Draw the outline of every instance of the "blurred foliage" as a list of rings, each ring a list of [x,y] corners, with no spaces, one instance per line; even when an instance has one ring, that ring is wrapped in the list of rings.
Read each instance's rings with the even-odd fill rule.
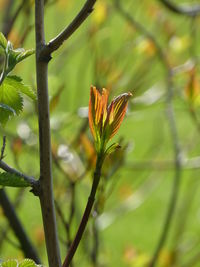
[[[158,267],[200,267],[200,238],[199,179],[200,157],[199,153],[200,139],[199,79],[200,75],[199,63],[200,35],[199,28],[200,16],[191,18],[173,13],[157,0],[121,0],[121,5],[135,21],[135,27],[117,8],[114,0],[98,0],[93,13],[69,40],[54,54],[49,66],[49,91],[51,116],[53,169],[60,244],[63,259],[76,230],[86,203],[91,184],[91,176],[95,163],[94,147],[88,125],[87,112],[90,85],[109,89],[111,98],[121,93],[131,91],[134,97],[130,100],[127,115],[118,133],[113,139],[123,147],[108,157],[105,163],[101,182],[94,211],[79,249],[74,260],[74,266],[145,267],[155,250],[160,236],[171,193],[174,176],[174,148],[168,121],[166,107],[167,78],[166,67],[159,55],[158,48],[140,26],[150,33],[159,45],[167,59],[172,72],[173,104],[181,152],[182,167],[178,201],[167,241],[159,256]],[[26,173],[37,178],[39,173],[37,108],[34,103],[25,98],[23,116],[13,118],[1,132],[1,136],[6,135],[7,141],[4,160],[9,164]],[[17,211],[26,229],[45,263],[46,259],[39,201],[27,190],[22,194],[14,188],[6,190],[14,203],[19,198]],[[70,22],[80,9],[84,1],[60,0],[46,0],[45,18],[46,40],[50,40]],[[12,28],[8,36],[15,49],[19,47],[34,48],[34,1],[27,0]],[[0,257],[4,259],[13,258],[22,259],[23,255],[18,246],[17,239],[9,228],[1,210],[0,227]],[[36,89],[34,56],[16,66],[12,74],[22,77],[25,83]],[[0,0],[0,15],[3,26],[7,23],[5,12],[10,0]],[[13,15],[17,9],[20,1],[14,1],[9,14]],[[189,0],[187,5],[200,4],[198,0]],[[187,1],[174,0],[173,3],[181,5]],[[6,229],[6,237],[3,235]]]
[[[31,259],[24,259],[23,261],[19,262],[16,260],[8,260],[1,263],[0,264],[1,267],[36,267],[40,265],[36,265]]]

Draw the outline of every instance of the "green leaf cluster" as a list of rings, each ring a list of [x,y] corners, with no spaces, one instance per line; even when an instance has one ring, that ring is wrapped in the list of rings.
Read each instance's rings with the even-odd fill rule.
[[[14,259],[9,259],[11,260],[4,261],[0,263],[0,267],[39,267],[39,266],[41,267],[41,265],[37,265],[33,260],[29,259],[25,259],[20,262]]]
[[[0,172],[0,186],[18,187],[26,187],[30,186],[30,183],[23,178],[22,176],[6,172],[2,172],[1,174]]]
[[[17,49],[13,49],[11,42],[6,40],[6,39],[2,33],[0,33],[0,53],[4,55],[4,64],[2,72],[0,78],[0,125],[4,126],[10,117],[17,115],[23,110],[23,94],[29,97],[33,100],[36,100],[36,96],[32,89],[28,86],[24,85],[21,78],[16,76],[10,75],[9,74],[14,68],[17,64],[34,53],[34,50],[25,50],[22,48]]]
[[[26,50],[23,48],[14,49],[12,44],[9,40],[8,42],[3,34],[4,33],[0,33],[0,53],[3,54],[4,54],[5,58],[3,74],[4,78],[5,77],[12,71],[17,64],[31,55],[34,54],[34,49]]]

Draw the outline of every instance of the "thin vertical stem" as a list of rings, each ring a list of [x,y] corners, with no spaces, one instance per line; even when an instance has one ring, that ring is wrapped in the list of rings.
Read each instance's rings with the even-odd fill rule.
[[[39,129],[40,157],[40,193],[39,195],[42,212],[44,229],[45,233],[45,238],[48,257],[49,265],[51,267],[60,267],[61,265],[59,246],[57,232],[55,213],[54,200],[53,195],[52,172],[51,146],[50,123],[49,108],[48,85],[48,59],[39,57],[40,50],[45,46],[44,21],[44,0],[35,0],[35,19],[36,41],[36,71],[37,81],[38,103]]]
[[[15,208],[10,201],[5,191],[4,190],[0,190],[0,202],[5,215],[8,220],[11,227],[16,236],[20,243],[20,246],[25,256],[25,257],[33,259],[36,263],[40,263],[40,260],[36,250],[35,249],[27,235],[23,226],[20,221],[15,212]]]
[[[69,267],[70,264],[76,251],[81,240],[87,224],[95,199],[96,192],[98,187],[101,175],[101,170],[103,161],[102,160],[101,156],[98,156],[97,159],[96,168],[94,173],[93,182],[91,190],[86,207],[81,221],[77,232],[75,237],[71,245],[67,255],[63,264],[63,267]]]

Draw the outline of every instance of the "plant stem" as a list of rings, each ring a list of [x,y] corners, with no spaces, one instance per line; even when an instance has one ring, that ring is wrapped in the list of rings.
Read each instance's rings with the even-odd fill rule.
[[[58,49],[64,42],[65,41],[75,32],[93,11],[94,4],[96,3],[96,0],[86,0],[85,4],[77,15],[67,27],[53,39],[45,46],[41,49],[40,53],[41,52],[40,56],[42,57],[49,56],[50,58],[51,53],[52,53]]]
[[[63,264],[63,267],[69,267],[70,264],[76,251],[81,240],[82,236],[84,232],[93,206],[95,199],[96,192],[97,190],[101,175],[101,170],[103,162],[103,159],[101,155],[100,154],[97,158],[96,166],[95,171],[93,177],[93,182],[91,190],[86,207],[81,221],[77,232],[75,237],[71,245],[67,255]]]
[[[33,259],[35,262],[39,264],[40,262],[40,260],[36,250],[31,242],[28,237],[23,226],[20,221],[15,212],[15,209],[9,199],[7,195],[3,189],[0,189],[0,201],[4,214],[6,217],[11,227],[20,243],[20,246],[25,256],[25,257]]]
[[[45,44],[44,25],[44,0],[35,0],[35,19],[36,41],[36,71],[37,81],[38,103],[39,129],[40,157],[40,193],[39,195],[42,212],[45,237],[49,266],[52,267],[60,267],[61,265],[59,246],[57,232],[55,212],[53,193],[52,172],[51,146],[50,123],[49,108],[48,85],[48,58],[39,58],[40,51]]]

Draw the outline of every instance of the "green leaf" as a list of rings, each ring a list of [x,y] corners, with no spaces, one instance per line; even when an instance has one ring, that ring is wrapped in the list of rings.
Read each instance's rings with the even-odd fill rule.
[[[9,85],[14,87],[15,89],[21,93],[25,94],[26,95],[32,99],[32,100],[36,100],[36,95],[33,90],[32,90],[30,86],[28,86],[23,83],[21,78],[17,76],[7,76],[7,77],[4,82]]]
[[[5,262],[1,263],[1,266],[4,267],[17,267],[18,265],[18,264],[17,260],[10,259],[12,260],[3,261]]]
[[[5,125],[9,118],[14,115],[19,115],[20,113],[23,109],[23,101],[22,94],[23,94],[29,97],[33,100],[36,100],[36,95],[31,88],[23,83],[21,78],[17,76],[7,76],[4,80],[2,84],[0,86],[0,124]]]
[[[0,103],[0,108],[4,109],[13,113],[13,115],[16,115],[16,113],[14,109],[9,106],[5,104]]]
[[[112,153],[118,149],[122,147],[117,143],[114,143],[108,147],[105,152],[107,155]]]
[[[5,37],[1,31],[0,33],[0,46],[5,49],[6,49],[7,45],[7,41]]]
[[[35,50],[33,49],[29,49],[31,50],[26,50],[25,52],[25,50],[18,55],[17,58],[17,62],[19,62],[34,54],[35,52]]]
[[[26,187],[30,186],[29,182],[28,182],[21,176],[15,175],[17,174],[12,174],[7,172],[4,172],[0,173],[0,184],[1,186],[18,187]]]
[[[12,43],[9,41],[8,41],[6,49],[6,53],[8,57],[8,66],[6,72],[8,75],[11,72],[16,65],[17,64],[20,62],[33,54],[34,54],[35,51],[33,49],[27,50],[26,50],[23,48],[13,49]]]
[[[0,263],[0,267],[39,267],[39,266],[41,267],[42,265],[37,265],[33,260],[29,259],[25,259],[20,262],[18,262],[18,261],[14,259],[9,259],[11,260],[7,260]]]
[[[4,81],[2,85],[1,83],[0,90],[0,101],[1,105],[0,110],[0,124],[5,125],[6,122],[8,121],[9,117],[14,115],[13,110],[15,111],[16,115],[18,115],[23,109],[23,99],[22,97],[16,89],[12,86],[8,84]],[[6,106],[10,107],[10,109],[5,109],[5,105]]]
[[[36,267],[39,265],[36,265],[36,264],[33,260],[29,259],[25,259],[19,263],[18,267]]]

